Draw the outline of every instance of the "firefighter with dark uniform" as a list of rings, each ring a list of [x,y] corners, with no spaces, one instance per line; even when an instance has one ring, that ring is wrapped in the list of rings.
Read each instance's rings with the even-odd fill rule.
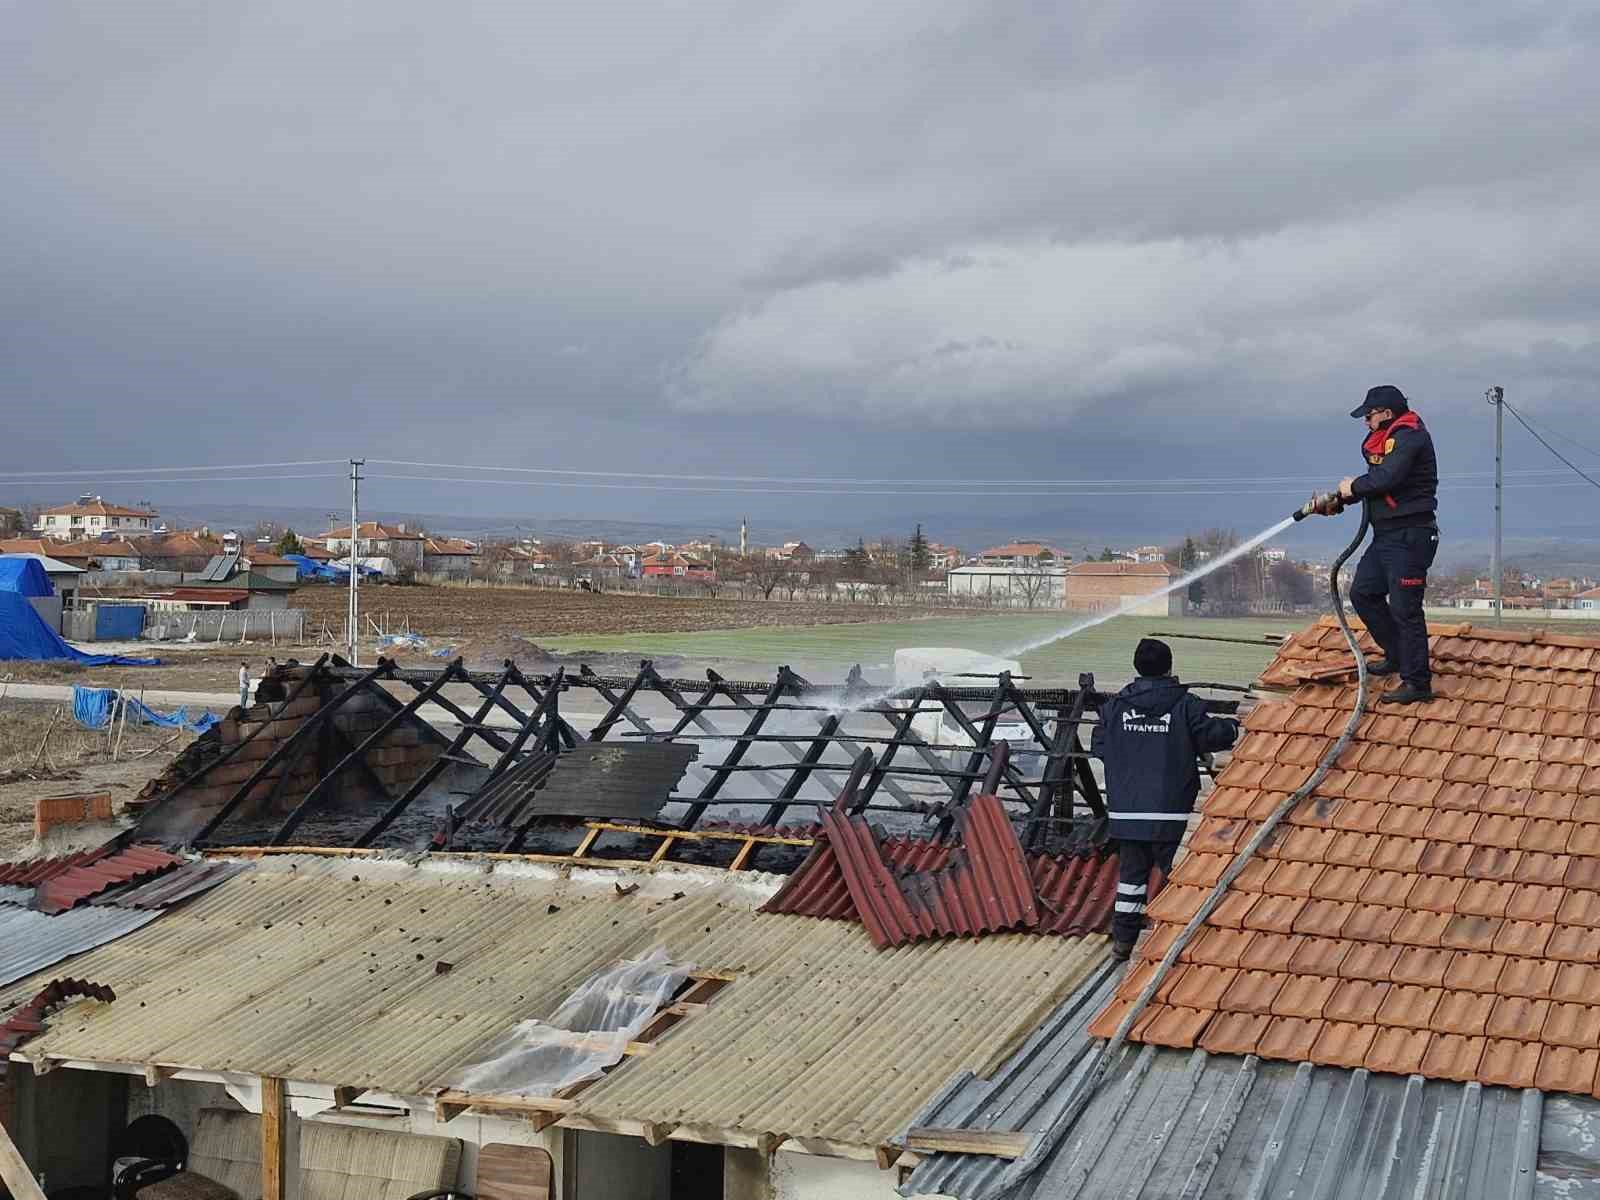
[[[1386,385],[1372,388],[1350,416],[1364,419],[1369,431],[1361,449],[1369,468],[1364,475],[1342,479],[1338,491],[1341,499],[1366,503],[1373,532],[1372,540],[1359,563],[1351,589],[1351,603],[1385,657],[1368,667],[1372,676],[1400,675],[1402,686],[1379,697],[1385,703],[1411,704],[1433,700],[1424,606],[1427,575],[1438,550],[1437,499],[1438,469],[1431,436],[1398,387]]]
[[[1172,675],[1171,648],[1157,639],[1140,640],[1133,659],[1139,677],[1101,705],[1099,722],[1092,729],[1091,753],[1104,761],[1110,836],[1116,841],[1119,857],[1119,880],[1112,925],[1113,954],[1126,960],[1144,926],[1148,884],[1153,866],[1168,874],[1201,785],[1197,757],[1232,747],[1240,731],[1237,719],[1209,716],[1203,703]]]

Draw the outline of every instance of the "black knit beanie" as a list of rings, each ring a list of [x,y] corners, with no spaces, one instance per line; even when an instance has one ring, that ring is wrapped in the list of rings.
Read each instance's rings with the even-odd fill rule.
[[[1135,649],[1133,663],[1139,675],[1145,677],[1160,677],[1172,674],[1172,653],[1170,647],[1162,641],[1151,638],[1142,638]]]

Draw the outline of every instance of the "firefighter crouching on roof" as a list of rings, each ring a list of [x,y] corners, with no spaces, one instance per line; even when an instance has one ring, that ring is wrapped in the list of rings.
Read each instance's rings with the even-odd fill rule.
[[[1399,673],[1403,685],[1379,697],[1382,702],[1408,704],[1433,700],[1424,606],[1427,575],[1438,550],[1439,531],[1436,519],[1438,468],[1430,434],[1398,388],[1386,385],[1372,388],[1350,416],[1365,419],[1369,432],[1361,448],[1369,468],[1365,474],[1340,481],[1339,496],[1366,503],[1373,532],[1372,540],[1359,563],[1351,589],[1351,603],[1385,656],[1369,666],[1369,672],[1380,677]]]
[[[1172,675],[1171,648],[1157,639],[1141,639],[1133,657],[1138,678],[1101,705],[1100,717],[1091,734],[1091,753],[1104,761],[1110,836],[1116,840],[1119,857],[1119,880],[1112,925],[1113,954],[1127,960],[1145,922],[1147,890],[1152,867],[1159,866],[1165,876],[1171,867],[1201,784],[1197,756],[1231,748],[1240,733],[1237,719],[1208,716],[1203,703]]]

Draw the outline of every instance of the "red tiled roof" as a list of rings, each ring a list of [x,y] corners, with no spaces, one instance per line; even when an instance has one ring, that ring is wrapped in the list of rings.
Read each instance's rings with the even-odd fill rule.
[[[139,557],[140,551],[132,544],[126,541],[81,541],[75,542],[57,543],[55,549],[47,552],[52,556],[64,561],[102,557]]]
[[[359,537],[367,539],[424,541],[424,535],[418,532],[392,529],[379,522],[362,521],[359,526]],[[336,539],[348,539],[350,535],[350,526],[344,526],[329,531],[321,535],[321,540]]]
[[[979,558],[996,557],[1038,557],[1044,553],[1062,560],[1070,557],[1065,551],[1040,543],[1025,542],[1021,543],[1010,543],[981,551]]]
[[[429,555],[460,556],[476,555],[480,552],[477,544],[460,538],[430,537],[425,539],[424,552]]]
[[[148,510],[134,509],[108,504],[101,500],[97,499],[86,503],[76,502],[43,510],[41,516],[88,516],[93,515],[138,518],[152,518],[155,514]]]
[[[1431,641],[1436,701],[1399,711],[1373,704],[1331,774],[1288,818],[1234,883],[1132,1032],[1135,1040],[1512,1086],[1593,1093],[1600,1054],[1600,639],[1435,625]],[[1247,732],[1209,797],[1170,887],[1149,909],[1153,927],[1139,957],[1158,959],[1258,823],[1301,782],[1342,730],[1354,705],[1353,668],[1338,629],[1327,619],[1289,639],[1261,681],[1294,693],[1258,704],[1245,721]],[[1136,969],[1091,1028],[1098,1037],[1112,1033],[1141,987]],[[1371,681],[1374,694],[1394,685],[1388,677]]]
[[[36,554],[59,558],[59,551],[63,546],[71,544],[51,540],[27,538],[0,539],[0,554]]]

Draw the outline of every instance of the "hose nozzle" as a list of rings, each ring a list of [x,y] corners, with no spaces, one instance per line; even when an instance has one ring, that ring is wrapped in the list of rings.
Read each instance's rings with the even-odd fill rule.
[[[1344,501],[1338,494],[1330,492],[1313,493],[1304,505],[1292,514],[1295,521],[1299,521],[1310,515],[1334,516],[1343,511]]]

